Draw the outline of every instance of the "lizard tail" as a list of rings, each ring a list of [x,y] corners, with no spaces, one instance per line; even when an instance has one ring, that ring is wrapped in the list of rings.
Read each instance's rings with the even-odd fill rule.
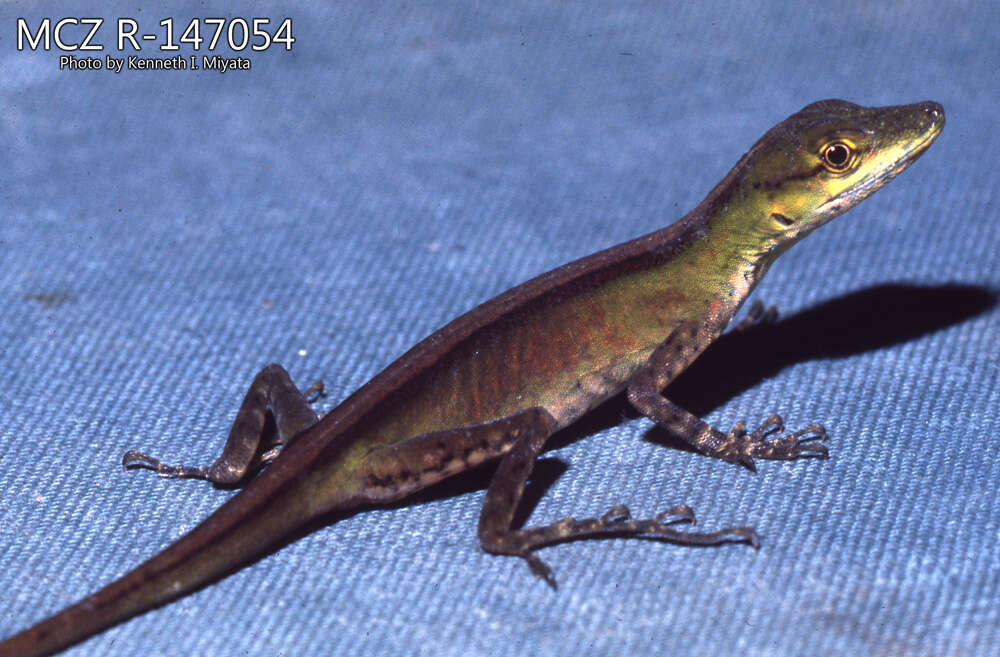
[[[0,642],[0,657],[42,657],[56,653],[122,621],[164,604],[211,582],[261,554],[306,522],[312,515],[305,503],[307,498],[295,480],[283,482],[281,474],[269,468],[190,532],[161,552],[109,585],[49,618]]]

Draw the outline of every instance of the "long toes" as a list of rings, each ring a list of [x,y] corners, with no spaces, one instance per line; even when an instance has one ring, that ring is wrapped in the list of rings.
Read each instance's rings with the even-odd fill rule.
[[[624,522],[631,519],[631,514],[629,509],[624,505],[616,505],[601,517],[601,521],[612,523]]]
[[[307,403],[311,404],[318,400],[319,398],[328,396],[323,381],[320,380],[315,382],[308,388],[305,391],[301,392],[306,399]]]
[[[534,575],[542,579],[554,589],[558,587],[551,569],[538,557],[534,554],[529,552],[522,555],[528,563],[529,567]]]
[[[122,467],[127,468],[131,465],[137,465],[141,462],[146,462],[147,458],[144,454],[135,450],[129,450],[122,456]]]
[[[799,454],[805,456],[812,456],[820,458],[828,458],[829,454],[827,447],[825,445],[818,443],[799,444]]]
[[[770,437],[783,432],[785,428],[782,417],[774,413],[751,434],[756,439],[766,439]]]
[[[158,477],[165,478],[188,478],[209,479],[208,469],[178,465],[173,466],[165,464],[157,459],[136,450],[130,450],[123,455],[122,462],[123,469],[127,470],[141,467],[155,472]]]
[[[803,441],[808,440],[825,440],[828,436],[824,426],[819,424],[812,424],[790,435],[789,438],[799,438]]]
[[[167,467],[161,461],[136,450],[129,450],[122,456],[122,465],[123,469],[128,470],[135,467],[142,467],[155,470],[159,472]]]
[[[724,530],[727,534],[739,537],[749,544],[755,549],[759,549],[760,545],[759,536],[754,529],[747,527],[736,527],[728,530]]]
[[[694,525],[696,522],[694,511],[687,505],[678,505],[655,515],[653,521],[658,524],[666,524],[684,522]]]
[[[799,444],[805,445],[806,444],[812,444],[821,442],[827,440],[828,436],[824,433],[815,433],[811,435],[800,436],[794,433],[786,438],[794,440]]]

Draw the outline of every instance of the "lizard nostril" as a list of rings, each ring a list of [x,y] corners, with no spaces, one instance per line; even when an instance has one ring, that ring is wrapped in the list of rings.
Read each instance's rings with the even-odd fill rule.
[[[943,108],[937,103],[930,102],[925,106],[924,111],[926,116],[932,121],[936,121],[942,117],[943,113]]]

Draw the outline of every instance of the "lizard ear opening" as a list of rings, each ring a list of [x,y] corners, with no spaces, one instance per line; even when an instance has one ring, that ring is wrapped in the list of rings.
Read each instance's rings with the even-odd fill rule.
[[[780,224],[784,227],[790,227],[794,224],[794,220],[782,214],[776,212],[771,214],[771,218]]]

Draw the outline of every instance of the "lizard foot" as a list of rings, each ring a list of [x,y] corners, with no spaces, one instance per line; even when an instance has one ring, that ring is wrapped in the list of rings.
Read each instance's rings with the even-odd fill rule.
[[[819,424],[812,424],[801,430],[782,437],[776,437],[785,430],[782,418],[776,414],[771,416],[755,430],[748,433],[744,422],[739,421],[725,437],[726,446],[723,450],[725,460],[732,462],[739,463],[755,471],[754,458],[760,458],[772,460],[792,460],[802,457],[828,458],[828,449],[821,443],[828,437],[825,428]]]
[[[521,549],[509,552],[525,559],[534,575],[542,579],[555,590],[557,585],[552,571],[533,551],[542,545],[598,535],[611,535],[656,537],[682,545],[716,545],[732,542],[745,542],[755,548],[759,548],[759,539],[755,531],[748,527],[732,527],[713,532],[680,531],[671,526],[681,524],[695,525],[695,514],[688,505],[679,505],[666,510],[647,520],[634,520],[626,505],[617,505],[598,518],[579,519],[568,517],[547,526],[517,531],[522,541]]]

